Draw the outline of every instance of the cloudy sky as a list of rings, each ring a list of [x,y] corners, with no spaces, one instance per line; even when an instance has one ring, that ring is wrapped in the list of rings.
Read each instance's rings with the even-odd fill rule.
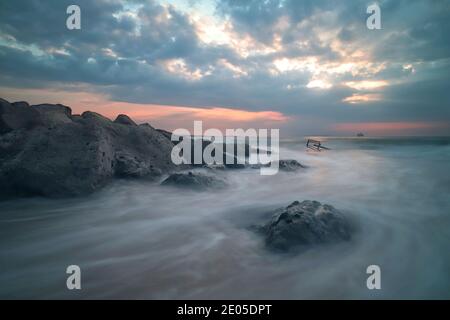
[[[25,0],[1,0],[0,5],[0,97],[11,101],[26,100],[32,103],[61,103],[71,106],[75,113],[90,109],[112,117],[119,113],[127,113],[141,122],[148,121],[154,126],[172,129],[180,127],[192,128],[192,120],[204,120],[207,127],[228,128],[280,128],[283,136],[310,134],[354,135],[358,130],[374,135],[450,135],[450,0],[380,0],[382,30],[368,30],[366,26],[367,8],[373,1],[287,0],[127,0]],[[67,30],[66,25],[66,8],[73,3],[81,7],[81,30]]]

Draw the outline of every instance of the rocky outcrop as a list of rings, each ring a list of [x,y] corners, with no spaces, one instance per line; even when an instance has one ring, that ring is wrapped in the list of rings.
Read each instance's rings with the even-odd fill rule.
[[[285,208],[278,209],[273,215],[272,219],[267,224],[255,228],[264,235],[266,245],[271,249],[282,251],[288,251],[295,248],[305,248],[315,244],[332,243],[351,239],[351,227],[344,215],[332,206],[315,201],[306,200],[302,202],[295,201]]]
[[[0,135],[14,130],[23,129],[28,129],[33,127],[39,124],[40,120],[40,116],[38,112],[34,108],[30,108],[28,104],[24,102],[20,102],[11,104],[5,100],[0,99]]]
[[[172,138],[172,133],[168,131],[161,129],[157,129],[157,131],[167,138],[169,140],[173,139]]]
[[[216,167],[232,169],[242,169],[246,167],[246,165],[239,162],[236,154],[238,154],[237,146],[235,145],[233,150],[230,151],[235,153],[227,153],[227,148],[225,143],[218,144],[207,139],[194,138],[188,137],[177,137],[179,138],[172,142],[175,146],[183,141],[184,146],[190,146],[185,148],[190,149],[190,158],[187,154],[183,156],[186,162],[190,164],[194,167],[205,167],[212,168]],[[203,157],[196,164],[195,158],[195,154],[196,150],[200,150],[202,155],[207,147],[211,147],[215,145],[217,149],[213,148],[211,153],[212,157],[216,156],[215,154],[216,150],[222,150],[222,154],[221,158],[222,164],[214,164],[206,163]],[[157,130],[169,139],[172,137],[172,133],[162,130]],[[247,144],[243,146],[244,156],[247,156],[249,151],[249,146]]]
[[[218,189],[226,187],[226,182],[214,176],[198,173],[189,172],[187,173],[176,173],[172,174],[166,179],[161,183],[162,185],[179,187],[189,189],[195,190]]]
[[[254,165],[251,165],[251,168],[255,169],[259,169],[262,167],[270,167],[273,165],[275,166],[278,165],[279,170],[289,172],[293,172],[298,170],[302,168],[307,168],[296,160],[280,160],[275,163],[274,164],[270,163],[265,165],[258,164]]]
[[[173,146],[167,138],[150,126],[136,125],[128,116],[120,116],[114,121],[93,112],[86,112],[81,115],[72,115],[70,107],[49,104],[30,106],[26,103],[15,103],[11,104],[4,100],[0,100],[0,196],[22,196],[39,195],[53,197],[87,194],[99,188],[115,177],[152,178],[171,171],[176,168],[171,161],[170,154]]]
[[[307,168],[296,160],[279,160],[278,162],[278,166],[280,170],[289,172],[298,171],[296,170],[303,168]]]
[[[121,114],[117,116],[118,117],[114,120],[114,124],[115,123],[132,126],[137,126],[137,124],[130,118],[126,115]]]

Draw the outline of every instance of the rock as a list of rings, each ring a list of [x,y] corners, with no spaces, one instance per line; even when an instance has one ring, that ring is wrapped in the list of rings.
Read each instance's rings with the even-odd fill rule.
[[[242,169],[247,166],[244,164],[238,163],[237,152],[237,147],[235,146],[234,150],[231,151],[235,153],[234,154],[226,152],[226,143],[221,143],[221,146],[214,142],[208,139],[204,139],[187,137],[180,137],[174,136],[179,139],[172,142],[172,133],[161,129],[157,129],[158,133],[159,132],[170,140],[173,145],[177,145],[186,138],[185,144],[190,146],[190,159],[185,155],[185,161],[189,163],[194,167],[204,167],[212,169],[221,169],[225,168],[232,169]],[[222,164],[209,164],[204,161],[203,157],[201,163],[195,163],[195,153],[197,147],[201,152],[202,156],[204,151],[208,146],[212,146],[213,144],[217,146],[222,149]],[[248,157],[249,151],[249,145],[245,143],[244,147],[245,157]],[[212,154],[214,158],[216,149],[215,148]]]
[[[288,172],[292,172],[296,171],[301,168],[307,168],[296,160],[280,160],[276,162],[278,162],[278,166],[279,170]],[[259,164],[249,166],[253,169],[259,169],[262,167],[271,167],[272,163],[268,163],[270,164],[263,165]]]
[[[143,124],[139,124],[139,126],[148,127],[152,129],[155,129],[148,123],[141,123]],[[162,131],[160,129],[156,129],[157,131],[161,133],[160,131]]]
[[[56,105],[44,104],[32,106],[30,107],[35,110],[39,113],[40,119],[40,123],[38,124],[48,127],[53,127],[59,124],[67,123],[71,123],[72,121],[71,117],[72,111],[69,107],[60,104]]]
[[[143,158],[141,156],[137,156],[133,153],[128,152],[120,152],[116,152],[115,159],[115,176],[122,178],[136,178],[148,176],[159,176],[163,173],[162,169],[157,167],[151,162],[147,161]]]
[[[26,107],[30,107],[30,106],[27,102],[23,101],[17,101],[19,102],[14,102],[10,104],[13,105],[15,107],[22,107],[22,108]]]
[[[87,112],[83,112],[80,119],[77,120],[86,120],[85,123],[96,124],[106,126],[111,126],[112,122],[111,120],[107,118],[102,115],[95,112],[89,111],[85,111]]]
[[[197,173],[187,172],[189,173],[176,173],[172,174],[160,184],[165,185],[187,188],[195,190],[199,190],[214,189],[223,188],[227,185],[224,181],[213,176]]]
[[[114,124],[115,123],[132,126],[137,126],[137,124],[130,118],[127,115],[121,114],[117,116],[118,117],[114,120]]]
[[[60,105],[48,105],[28,106],[23,104],[13,105],[1,99],[0,115],[2,132],[0,136],[0,196],[32,196],[61,197],[88,194],[103,186],[114,178],[155,178],[176,169],[170,156],[173,145],[161,134],[150,126],[138,126],[118,124],[94,112],[85,112],[81,115],[71,116],[70,108]]]
[[[280,170],[289,172],[296,171],[301,168],[307,168],[298,162],[299,161],[293,160],[279,160],[278,162],[279,168]]]
[[[294,248],[302,247],[304,248],[312,245],[350,240],[351,236],[351,227],[344,215],[332,206],[314,201],[307,200],[302,202],[295,201],[287,207],[279,209],[275,212],[271,220],[265,225],[259,228],[259,231],[263,233],[267,247],[281,251],[288,251]]]
[[[9,132],[13,130],[24,129],[29,129],[36,126],[36,125],[40,124],[40,114],[34,109],[30,108],[28,104],[23,102],[11,104],[7,100],[0,99],[0,134]]]
[[[172,135],[172,133],[168,131],[161,129],[157,129],[157,131],[163,135],[169,140],[171,141]]]
[[[62,114],[69,118],[72,114],[72,112],[71,108],[60,104],[52,105],[54,104],[42,104],[38,105],[34,105],[30,107],[42,113],[47,113],[51,115],[54,114],[58,114],[56,115]],[[28,105],[27,102],[26,105]]]

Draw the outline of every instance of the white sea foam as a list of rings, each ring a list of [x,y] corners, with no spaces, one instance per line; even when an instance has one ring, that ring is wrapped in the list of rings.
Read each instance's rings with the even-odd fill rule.
[[[449,140],[403,140],[399,141],[362,139],[332,140],[325,142],[332,150],[318,153],[306,152],[303,141],[289,141],[281,144],[281,159],[296,159],[310,168],[293,173],[281,172],[274,176],[261,176],[256,169],[222,171],[229,183],[229,189],[211,192],[193,192],[159,186],[155,183],[119,181],[102,191],[87,198],[66,200],[29,199],[3,202],[0,217],[0,298],[11,298],[292,298],[450,298],[450,257],[448,250],[450,235],[450,152]],[[264,221],[272,209],[306,198],[334,205],[356,223],[358,229],[351,242],[316,247],[296,256],[276,255],[265,250],[262,239],[247,229],[249,225]],[[82,268],[82,292],[67,291],[65,284],[66,267],[73,264]],[[369,291],[366,286],[366,267],[372,264],[380,265],[382,272],[382,291]]]

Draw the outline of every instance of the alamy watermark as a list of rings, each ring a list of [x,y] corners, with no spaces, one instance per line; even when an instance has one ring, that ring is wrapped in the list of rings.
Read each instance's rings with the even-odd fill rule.
[[[366,284],[367,288],[370,290],[380,290],[381,288],[381,268],[377,265],[369,265],[366,270],[366,273],[370,275],[367,279]]]
[[[366,21],[366,25],[369,30],[380,30],[381,28],[381,10],[378,4],[374,2],[374,4],[369,5],[366,10],[367,14],[370,14]]]
[[[377,3],[373,3],[367,7],[366,13],[371,15],[366,19],[366,25],[369,30],[381,30],[381,8]],[[73,4],[67,7],[66,12],[69,16],[67,17],[66,24],[67,29],[72,30],[81,30],[81,8],[77,5]]]
[[[81,28],[81,10],[79,6],[77,5],[71,5],[67,7],[66,12],[69,15],[66,20],[66,25],[67,29],[72,30],[80,30]]]
[[[66,285],[67,289],[72,290],[81,290],[81,268],[77,265],[71,265],[66,268],[66,273],[69,274],[69,275],[66,281]]]
[[[77,265],[71,265],[66,268],[66,273],[69,275],[66,281],[66,286],[68,290],[81,290],[81,268]],[[380,266],[376,265],[370,265],[366,268],[366,272],[369,276],[366,281],[367,289],[372,290],[381,290],[381,270]]]
[[[203,132],[203,125],[202,121],[194,121],[194,131],[192,135],[188,129],[176,129],[172,134],[172,141],[176,143],[172,150],[171,155],[172,162],[177,165],[185,164],[204,165],[251,165],[259,167],[261,175],[273,175],[277,173],[279,168],[279,129],[246,129],[226,129],[224,135],[221,130],[213,128],[208,129]]]

